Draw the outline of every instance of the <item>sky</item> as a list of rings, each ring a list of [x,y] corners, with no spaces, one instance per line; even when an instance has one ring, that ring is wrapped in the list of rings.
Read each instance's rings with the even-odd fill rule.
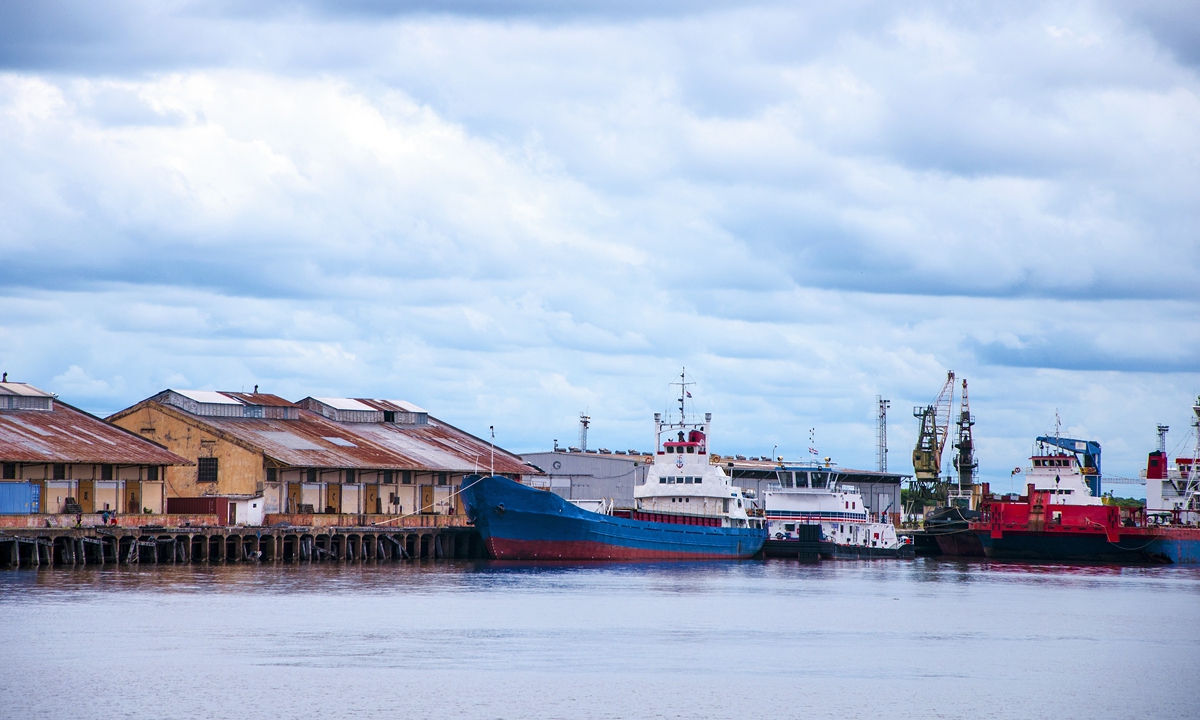
[[[685,2],[380,2],[0,2],[0,369],[103,416],[165,389],[261,390],[295,400],[312,395],[409,399],[445,420],[517,452],[577,444],[579,413],[591,415],[590,447],[650,449],[654,414],[672,408],[673,382],[686,367],[696,412],[712,412],[714,452],[807,458],[810,445],[846,467],[875,468],[876,396],[890,399],[888,469],[909,473],[917,425],[911,408],[932,402],[950,370],[968,381],[982,479],[1007,492],[1036,435],[1055,432],[1101,442],[1105,475],[1136,477],[1155,442],[1155,423],[1169,423],[1168,450],[1184,448],[1200,379],[1200,7],[1188,2]]]

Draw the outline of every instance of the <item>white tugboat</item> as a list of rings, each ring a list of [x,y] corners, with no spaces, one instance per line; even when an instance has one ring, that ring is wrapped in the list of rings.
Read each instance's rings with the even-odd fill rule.
[[[869,513],[856,487],[840,484],[839,474],[833,464],[813,462],[781,465],[777,471],[778,483],[771,484],[764,493],[764,503],[768,529],[768,538],[763,551],[769,557],[801,557],[812,554],[814,548],[823,557],[910,557],[914,554],[912,546],[901,539],[890,522],[882,521]]]

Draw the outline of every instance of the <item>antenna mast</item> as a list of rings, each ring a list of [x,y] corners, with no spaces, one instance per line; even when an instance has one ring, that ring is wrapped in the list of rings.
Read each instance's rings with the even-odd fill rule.
[[[686,414],[685,409],[686,399],[690,398],[691,394],[687,391],[687,387],[696,383],[686,381],[686,367],[681,370],[680,382],[671,384],[680,386],[680,394],[678,399],[680,416],[680,424],[686,423]]]
[[[590,425],[590,416],[586,412],[580,413],[580,421],[579,440],[580,450],[586,452],[587,448],[587,439],[588,429]]]
[[[890,400],[883,399],[880,395],[877,395],[877,466],[878,472],[887,472],[887,411],[890,406]]]

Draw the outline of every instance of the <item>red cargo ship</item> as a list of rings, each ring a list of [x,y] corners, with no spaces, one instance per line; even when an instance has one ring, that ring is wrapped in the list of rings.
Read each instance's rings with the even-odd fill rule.
[[[1038,490],[1030,483],[1026,495],[1015,499],[984,500],[980,521],[971,523],[971,530],[979,537],[986,556],[992,558],[1062,561],[1090,561],[1148,563],[1171,561],[1155,546],[1161,535],[1159,528],[1146,525],[1145,509],[1099,504],[1063,504],[1056,501],[1055,490]]]

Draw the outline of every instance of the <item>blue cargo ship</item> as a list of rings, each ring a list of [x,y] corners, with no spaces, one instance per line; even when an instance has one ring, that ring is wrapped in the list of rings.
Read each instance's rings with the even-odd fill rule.
[[[668,422],[655,413],[656,442],[654,459],[648,471],[645,483],[634,488],[635,508],[628,510],[588,511],[552,493],[497,476],[469,476],[462,482],[461,497],[467,513],[494,558],[532,560],[747,559],[759,553],[766,539],[765,521],[753,511],[743,493],[718,466],[711,464],[707,445],[712,413],[705,413],[703,422],[688,422],[685,410],[688,383],[681,375],[678,422]]]
[[[500,559],[540,560],[720,559],[741,559],[754,557],[761,549],[766,537],[760,520],[748,519],[743,526],[723,526],[710,517],[631,511],[606,514],[585,510],[548,491],[530,487],[506,478],[493,476],[469,476],[462,482],[462,499],[468,515],[481,535],[492,557]],[[742,497],[736,489],[729,499]]]

